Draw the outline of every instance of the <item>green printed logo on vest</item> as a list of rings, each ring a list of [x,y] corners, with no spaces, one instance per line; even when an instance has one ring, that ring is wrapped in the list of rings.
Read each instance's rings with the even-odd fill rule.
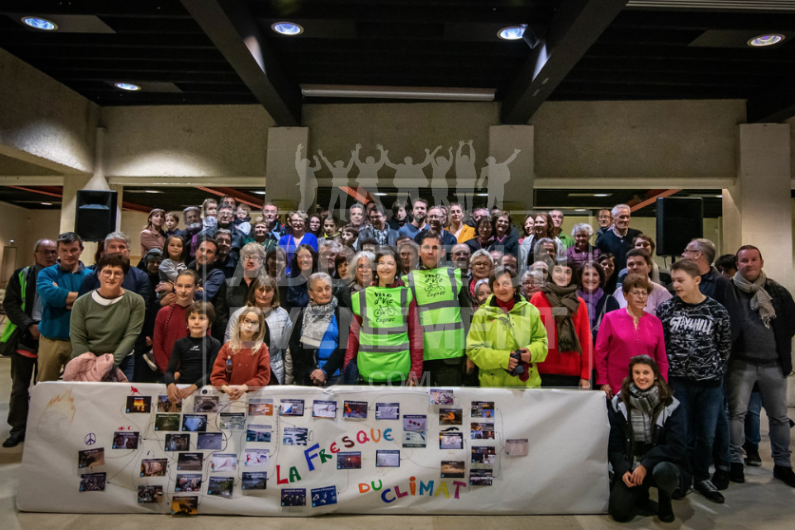
[[[374,323],[380,326],[390,324],[399,325],[402,321],[402,316],[400,310],[394,307],[395,300],[390,292],[376,292],[373,302],[374,310]]]
[[[436,298],[444,296],[450,292],[450,287],[445,283],[446,277],[439,274],[427,274],[425,275],[419,275],[421,288],[427,298]]]

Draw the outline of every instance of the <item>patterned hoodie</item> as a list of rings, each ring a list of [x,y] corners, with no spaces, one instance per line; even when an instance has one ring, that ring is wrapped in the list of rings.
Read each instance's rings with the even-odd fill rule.
[[[657,316],[662,322],[669,365],[669,378],[684,378],[692,382],[711,383],[718,383],[723,377],[731,348],[731,325],[728,311],[719,303],[707,296],[705,300],[698,304],[689,304],[682,301],[679,297],[675,297],[661,304],[657,310]]]

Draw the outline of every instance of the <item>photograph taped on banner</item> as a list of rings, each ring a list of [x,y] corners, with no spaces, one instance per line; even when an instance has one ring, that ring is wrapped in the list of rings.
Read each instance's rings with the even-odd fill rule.
[[[471,464],[484,464],[491,465],[495,463],[496,459],[496,449],[492,446],[476,446],[471,448]]]
[[[494,402],[472,401],[471,406],[471,418],[475,419],[476,418],[486,420],[494,420],[495,414],[495,406]]]
[[[197,434],[197,449],[202,450],[222,450],[224,445],[224,437],[223,433],[213,432],[201,432]]]
[[[219,496],[223,498],[232,498],[233,494],[234,481],[234,477],[224,477],[210,476],[208,482],[207,495],[214,496]]]
[[[177,469],[181,471],[202,471],[204,454],[202,453],[179,453],[178,458]]]
[[[218,413],[220,409],[220,400],[219,396],[209,396],[195,395],[194,399],[193,408],[193,413]]]
[[[272,438],[272,427],[269,425],[254,425],[250,424],[247,428],[246,433],[246,442],[253,442],[270,443]]]
[[[203,414],[189,414],[183,414],[182,423],[182,431],[197,432],[204,432],[207,428],[207,415]]]
[[[151,413],[151,396],[128,396],[126,400],[126,411],[128,414],[137,413]]]
[[[470,432],[472,440],[495,439],[495,432],[493,423],[480,423],[472,422]]]
[[[87,473],[80,476],[79,492],[96,492],[105,491],[106,481],[106,473],[102,472],[103,473]]]
[[[396,420],[400,419],[400,403],[376,403],[376,420]]]
[[[507,439],[506,442],[506,455],[512,457],[528,456],[529,451],[529,443],[528,439]]]
[[[190,474],[177,474],[175,488],[175,492],[196,492],[200,491],[202,483],[202,474],[198,473],[192,473]]]
[[[245,449],[244,467],[267,467],[269,461],[270,453],[269,449]]]
[[[140,434],[139,432],[131,432],[115,432],[113,440],[112,449],[138,449]]]
[[[493,470],[489,469],[470,469],[470,480],[469,482],[471,486],[492,486],[493,478]]]
[[[172,498],[172,515],[197,515],[199,496],[176,496]]]
[[[456,408],[443,408],[445,407],[439,409],[439,419],[440,425],[462,425],[463,413],[462,409]]]
[[[329,486],[311,490],[311,495],[312,507],[319,507],[337,504],[337,495],[336,486]]]
[[[368,403],[365,401],[348,401],[344,401],[343,417],[349,419],[367,419],[367,413]]]
[[[362,465],[362,457],[361,452],[339,452],[337,455],[337,470],[361,469]]]
[[[294,399],[281,399],[280,414],[282,416],[303,416],[304,412],[304,400]]]
[[[400,467],[400,450],[376,450],[376,467],[390,467],[395,468]]]
[[[164,458],[165,459],[145,459],[141,460],[140,477],[161,477],[166,476],[168,464],[168,460]]]
[[[237,467],[237,455],[231,453],[227,454],[213,453],[211,457],[211,472],[223,472],[236,471]]]
[[[306,506],[306,489],[300,488],[283,488],[281,491],[281,507],[293,507]]]
[[[164,450],[168,452],[181,451],[188,451],[190,448],[190,434],[166,434],[165,441]]]
[[[180,431],[181,414],[156,414],[155,419],[155,431]]]
[[[272,416],[274,408],[273,399],[251,398],[248,402],[248,416]]]
[[[105,465],[105,461],[104,448],[96,448],[92,449],[78,451],[78,469],[88,469],[97,468]]]
[[[289,446],[306,446],[308,443],[308,429],[297,427],[289,427],[284,429],[282,444]]]
[[[336,418],[337,402],[333,401],[315,400],[313,403],[313,409],[312,416],[319,418],[328,418],[332,419]]]
[[[455,400],[454,395],[454,391],[451,389],[444,389],[432,388],[430,391],[430,401],[432,405],[453,405]]]
[[[245,413],[220,412],[219,428],[223,430],[240,431],[245,430],[246,418]]]
[[[162,503],[164,496],[163,485],[138,485],[138,504]]]
[[[439,435],[439,448],[443,450],[458,450],[463,449],[463,433],[459,431],[449,430],[442,430]]]
[[[242,472],[241,490],[263,490],[267,489],[267,472]]]
[[[182,413],[182,399],[172,403],[169,399],[167,395],[158,395],[157,402],[157,412],[164,413]]]
[[[456,478],[466,478],[466,461],[441,461],[441,478],[445,479]]]

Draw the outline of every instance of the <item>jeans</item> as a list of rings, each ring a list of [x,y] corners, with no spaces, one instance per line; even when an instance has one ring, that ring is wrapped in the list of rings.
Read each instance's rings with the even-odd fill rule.
[[[721,410],[724,406],[724,394],[722,384],[711,386],[700,384],[681,378],[670,378],[670,384],[675,396],[686,411],[688,422],[688,443],[695,482],[710,479],[709,469],[712,458],[717,425]]]
[[[646,477],[641,485],[630,488],[623,482],[623,478],[618,476],[614,477],[609,500],[609,513],[617,522],[625,522],[630,520],[634,515],[638,502],[649,498],[649,488],[656,485],[661,495],[665,494],[669,497],[679,485],[680,472],[678,466],[669,462],[661,462],[652,469],[647,470]]]
[[[742,447],[745,440],[745,421],[754,384],[758,383],[761,399],[764,403],[769,421],[769,433],[774,464],[783,467],[791,467],[790,456],[790,429],[786,402],[787,380],[779,365],[759,365],[738,360],[731,363],[728,371],[731,441],[732,463],[742,463],[744,451]]]
[[[122,371],[129,382],[134,382],[135,362],[134,355],[131,354],[124,358],[124,359],[119,365],[120,370]]]
[[[761,442],[761,422],[760,417],[762,406],[762,402],[761,393],[757,391],[752,391],[750,397],[749,404],[745,420],[745,438],[746,442],[758,447]]]

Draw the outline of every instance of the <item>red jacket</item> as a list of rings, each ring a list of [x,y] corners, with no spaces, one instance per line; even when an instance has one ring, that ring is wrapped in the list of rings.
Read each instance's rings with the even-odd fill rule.
[[[410,373],[414,375],[419,381],[422,376],[423,368],[423,342],[422,329],[419,322],[416,300],[412,299],[409,309],[408,318],[408,331],[410,347],[411,364]],[[352,321],[344,363],[343,370],[349,363],[357,358],[359,347],[359,335],[363,319],[352,312],[354,318]],[[398,279],[388,287],[398,287],[406,285],[402,280]]]
[[[552,313],[552,307],[544,292],[537,292],[531,298],[530,303],[538,308],[548,336],[548,353],[544,362],[536,365],[540,374],[548,374],[578,376],[582,379],[590,380],[593,366],[593,344],[589,318],[587,308],[584,301],[578,297],[579,305],[577,312],[573,315],[572,319],[581,347],[582,353],[570,352],[562,352],[558,351],[557,328],[555,319]]]
[[[267,385],[270,380],[270,366],[269,351],[267,345],[263,344],[258,351],[253,353],[251,349],[242,348],[236,353],[232,353],[231,343],[227,343],[221,349],[218,354],[211,373],[211,384],[218,388],[224,385],[247,385],[250,391],[256,390]],[[227,377],[226,370],[226,359],[232,357],[232,370],[231,377]]]
[[[155,361],[162,375],[166,371],[173,348],[176,341],[189,335],[186,319],[187,307],[178,306],[175,302],[158,310],[155,322],[153,337],[153,352]]]

